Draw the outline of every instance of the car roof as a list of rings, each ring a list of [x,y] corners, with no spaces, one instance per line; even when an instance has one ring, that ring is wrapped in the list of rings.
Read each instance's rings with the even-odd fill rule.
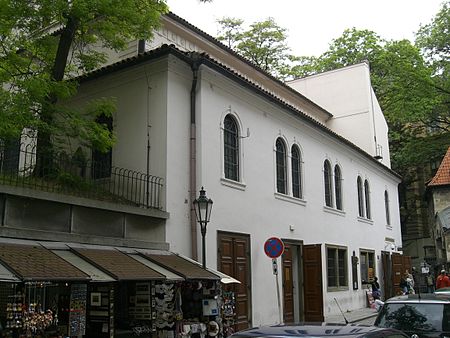
[[[339,324],[317,323],[300,323],[298,324],[282,325],[262,326],[241,331],[233,334],[233,337],[239,337],[237,336],[248,337],[308,337],[312,336],[316,337],[327,336],[353,336],[357,337],[360,335],[365,335],[369,333],[384,332],[399,332],[396,330],[376,327],[372,326],[357,324]]]
[[[450,294],[426,294],[412,294],[393,297],[385,301],[385,304],[394,303],[435,303],[450,304]]]

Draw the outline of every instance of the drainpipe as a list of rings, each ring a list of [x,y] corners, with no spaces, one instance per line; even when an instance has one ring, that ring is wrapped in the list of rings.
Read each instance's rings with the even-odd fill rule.
[[[193,206],[193,202],[196,198],[196,191],[197,187],[196,178],[197,172],[196,167],[197,163],[196,150],[197,152],[196,141],[196,95],[199,64],[199,57],[197,53],[193,52],[191,56],[192,61],[191,68],[193,75],[190,96],[190,183],[189,187],[190,193],[190,215],[191,237],[191,255],[194,260],[198,259],[197,230],[197,225],[195,212]]]

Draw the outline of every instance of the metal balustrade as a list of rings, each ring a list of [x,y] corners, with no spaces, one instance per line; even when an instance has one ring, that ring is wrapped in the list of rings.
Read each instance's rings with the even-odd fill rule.
[[[78,158],[74,156],[70,156],[63,152],[58,153],[54,152],[50,155],[44,153],[37,155],[36,146],[32,144],[25,144],[7,145],[3,143],[0,147],[0,184],[20,187],[104,201],[146,208],[162,209],[160,198],[163,185],[162,178],[128,169],[112,166],[110,161],[95,162]]]

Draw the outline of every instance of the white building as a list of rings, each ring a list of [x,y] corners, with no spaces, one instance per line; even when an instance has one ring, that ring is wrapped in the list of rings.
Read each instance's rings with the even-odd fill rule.
[[[384,292],[391,293],[394,276],[390,255],[402,246],[397,188],[401,178],[390,169],[386,123],[370,84],[369,70],[365,63],[285,84],[265,73],[214,39],[170,12],[163,20],[163,28],[156,32],[154,41],[131,43],[129,50],[121,54],[111,54],[109,66],[82,77],[79,94],[68,104],[82,106],[92,99],[116,97],[117,111],[110,122],[118,140],[111,152],[112,165],[160,177],[164,179],[159,210],[117,209],[113,206],[97,203],[95,207],[109,210],[108,219],[95,214],[93,225],[83,221],[78,229],[70,226],[70,235],[58,227],[58,239],[93,243],[164,248],[201,261],[201,235],[191,206],[202,186],[214,203],[206,237],[207,264],[240,280],[242,284],[236,286],[237,329],[279,322],[276,286],[271,259],[264,254],[264,244],[269,237],[280,237],[286,245],[285,253],[279,261],[283,321],[322,320],[325,316],[338,313],[337,300],[344,311],[367,306],[366,290],[370,279],[378,275]],[[14,236],[28,236],[25,229],[13,232]],[[77,205],[87,208],[94,206],[79,200]],[[41,230],[32,236],[51,236]],[[87,220],[87,213],[72,220]],[[122,212],[132,214],[126,217],[113,216]],[[13,233],[3,229],[2,235]]]
[[[90,99],[116,96],[118,108],[112,122],[118,141],[112,151],[113,164],[145,172],[148,161],[150,173],[164,178],[163,207],[170,215],[165,224],[165,239],[173,251],[201,259],[201,237],[190,206],[202,186],[214,201],[213,213],[207,231],[207,265],[234,276],[242,281],[237,297],[240,327],[278,322],[277,296],[271,261],[264,253],[263,246],[268,237],[282,237],[289,251],[281,265],[285,320],[318,319],[338,311],[335,297],[345,311],[366,306],[366,281],[375,275],[383,279],[382,254],[401,246],[401,239],[397,187],[400,179],[390,168],[386,124],[370,84],[368,65],[361,64],[290,83],[297,92],[253,66],[207,35],[170,13],[164,20],[165,26],[147,46],[148,52],[105,68],[85,77],[78,96],[73,103],[81,104]],[[146,228],[133,236],[145,236]],[[375,159],[381,149],[383,158]],[[147,158],[147,140],[151,148]]]

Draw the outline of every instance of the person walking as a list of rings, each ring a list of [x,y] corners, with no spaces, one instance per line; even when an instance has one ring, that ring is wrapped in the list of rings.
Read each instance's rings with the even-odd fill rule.
[[[381,295],[380,286],[378,282],[378,278],[376,277],[374,277],[374,279],[372,283],[371,282],[372,291],[372,295],[374,299],[374,300],[382,298],[381,297]]]
[[[407,277],[406,273],[402,275],[400,281],[399,286],[403,295],[408,294],[408,288]]]
[[[446,272],[443,268],[443,270],[441,270],[441,274],[437,277],[436,282],[436,290],[442,288],[450,286],[450,280],[448,276],[447,277]]]
[[[413,275],[410,273],[408,269],[405,272],[406,279],[407,283],[408,294],[415,294],[415,288],[414,290],[415,283]]]
[[[432,272],[428,272],[428,274],[426,278],[427,288],[427,293],[433,293],[435,289],[435,282],[432,274],[430,273]]]

